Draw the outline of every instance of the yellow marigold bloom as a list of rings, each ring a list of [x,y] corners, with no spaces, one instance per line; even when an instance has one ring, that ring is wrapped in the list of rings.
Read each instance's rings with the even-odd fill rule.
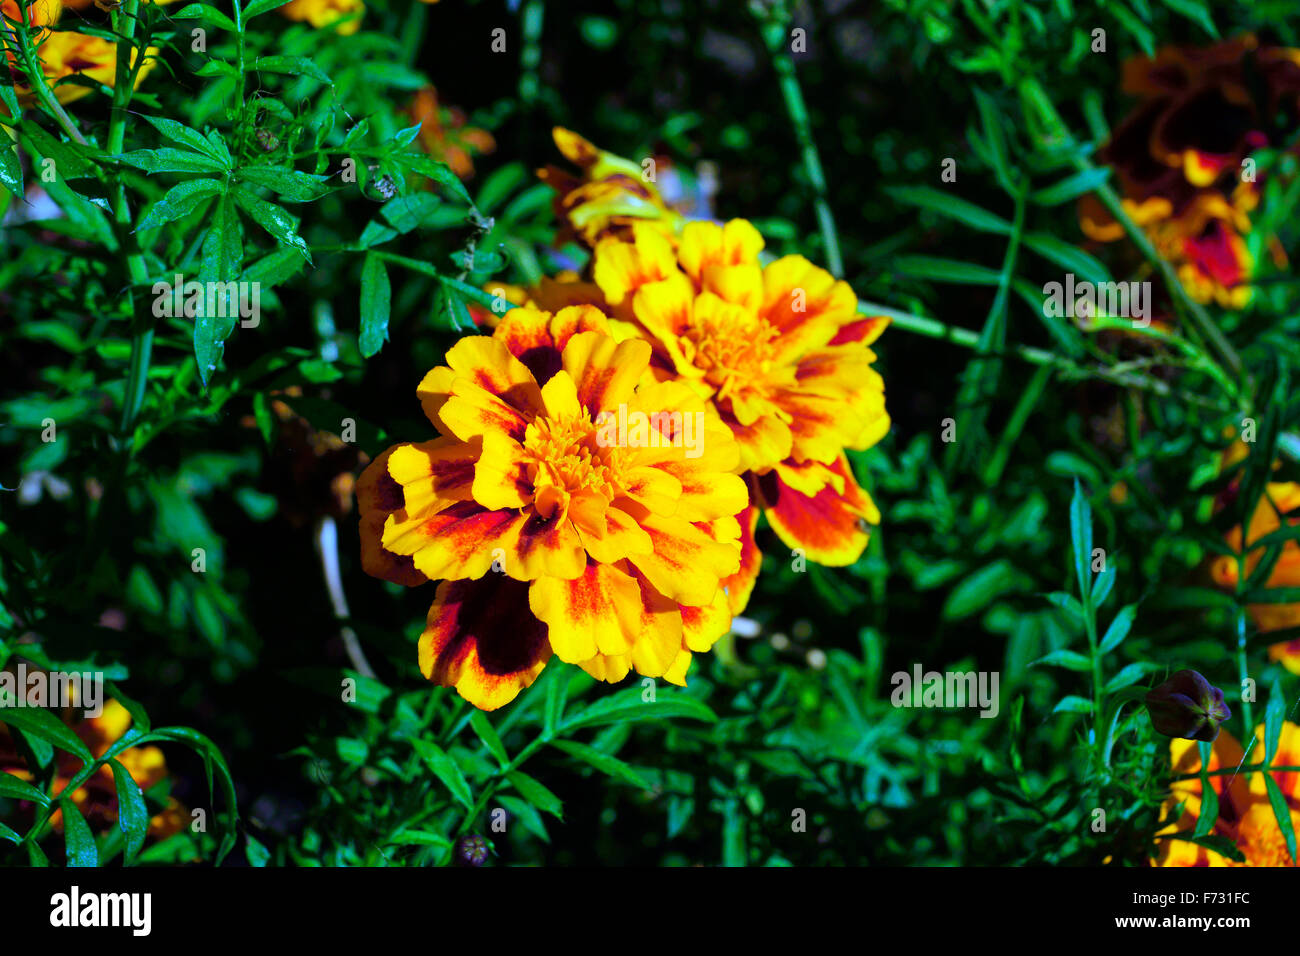
[[[1251,230],[1249,215],[1259,201],[1258,185],[1242,175],[1243,161],[1261,147],[1286,141],[1300,116],[1300,50],[1260,45],[1251,35],[1206,47],[1164,47],[1152,58],[1138,57],[1124,63],[1122,90],[1138,98],[1138,106],[1118,126],[1098,157],[1117,170],[1125,211],[1146,232],[1162,257],[1171,263],[1189,295],[1200,302],[1242,309],[1249,301],[1255,263],[1244,238]],[[1123,230],[1092,195],[1080,203],[1080,226],[1093,239],[1110,242],[1122,238]]]
[[[808,559],[833,566],[856,562],[881,515],[856,481],[843,450],[870,448],[889,431],[882,378],[871,366],[876,355],[867,347],[886,327],[887,319],[861,317],[852,288],[800,256],[786,256],[761,267],[758,256],[764,240],[749,222],[734,219],[724,226],[700,220],[685,225],[677,249],[656,229],[637,224],[630,241],[609,237],[597,243],[592,276],[618,319],[619,335],[644,337],[653,347],[652,368],[660,378],[681,380],[707,401],[735,436],[740,448],[739,471],[748,473],[755,505],[763,507],[774,530],[789,547],[802,549]],[[742,525],[752,526],[757,514],[741,516]]]
[[[363,0],[290,0],[290,2],[278,8],[282,15],[294,21],[305,21],[318,28],[334,27],[339,35],[354,35],[360,28],[365,6]],[[351,17],[347,22],[339,23],[347,17]]]
[[[116,45],[99,37],[64,31],[48,33],[37,48],[46,80],[59,103],[71,103],[89,94],[90,90],[84,86],[68,83],[60,84],[61,80],[74,75],[83,75],[109,87],[116,83]],[[20,103],[26,108],[35,102],[36,96],[21,79],[15,76],[15,85]],[[146,50],[146,60],[136,76],[137,87],[152,69],[156,48]],[[132,50],[132,63],[138,54]]]
[[[33,0],[28,9],[28,16],[30,23],[34,26],[52,25],[58,22],[63,4],[58,0]],[[24,16],[17,0],[1,0],[0,9],[6,17],[18,22],[22,22]],[[66,5],[75,7],[76,3],[70,3]]]
[[[1251,518],[1246,534],[1244,569],[1248,578],[1264,557],[1265,549],[1256,545],[1262,538],[1286,525],[1292,526],[1300,522],[1300,484],[1293,482],[1267,483],[1264,493]],[[1256,627],[1266,633],[1300,626],[1300,604],[1274,604],[1250,604],[1247,610]],[[1264,586],[1269,589],[1300,586],[1300,541],[1291,540],[1284,543],[1279,557]],[[1210,574],[1217,585],[1230,590],[1236,590],[1238,578],[1238,563],[1235,557],[1225,555],[1217,558],[1211,563]],[[1279,662],[1291,672],[1300,674],[1300,639],[1273,644],[1269,648],[1269,657]],[[1224,538],[1236,554],[1243,553],[1242,529],[1238,527],[1231,530]]]
[[[683,684],[692,652],[706,651],[729,628],[731,615],[722,581],[738,569],[740,528],[734,516],[748,503],[745,484],[735,473],[740,453],[729,431],[707,415],[703,401],[685,385],[646,376],[652,350],[645,340],[615,341],[605,314],[587,305],[549,313],[523,307],[507,312],[491,336],[466,336],[447,352],[446,364],[430,371],[416,391],[440,438],[392,447],[367,468],[358,483],[364,568],[371,574],[406,585],[441,580],[418,648],[422,673],[487,711],[502,706],[535,680],[552,653],[604,681],[618,681],[630,671]]]
[[[553,139],[563,155],[580,168],[581,175],[575,176],[552,165],[538,171],[539,177],[556,191],[554,210],[565,227],[562,235],[578,239],[589,247],[594,247],[600,239],[609,236],[629,237],[632,224],[648,224],[666,236],[674,236],[682,228],[683,218],[668,206],[653,182],[646,177],[641,166],[632,161],[599,149],[578,134],[557,126],[553,131]]]
[[[474,174],[473,155],[492,153],[496,142],[488,131],[468,126],[465,113],[457,107],[441,107],[434,86],[426,86],[417,92],[407,110],[412,119],[421,124],[418,141],[430,156],[446,163],[458,177],[469,178]]]
[[[102,832],[116,824],[118,817],[116,786],[111,769],[105,764],[70,796],[94,832]],[[73,728],[95,757],[102,757],[128,730],[132,719],[124,706],[114,700],[107,700],[99,716],[78,721]],[[144,792],[167,777],[168,771],[161,748],[149,745],[126,748],[115,757]],[[150,820],[148,837],[162,838],[179,832],[185,821],[185,808],[174,798],[169,798],[168,805]],[[0,725],[0,769],[29,782],[34,779],[15,749],[4,727]],[[80,759],[60,750],[53,785],[53,793],[59,794],[81,769]],[[62,830],[62,810],[57,810],[49,819],[56,830]]]
[[[1268,799],[1267,788],[1262,772],[1244,773],[1210,776],[1220,807],[1211,834],[1231,840],[1242,852],[1246,862],[1238,863],[1185,839],[1171,839],[1172,834],[1188,834],[1195,829],[1202,806],[1202,786],[1199,777],[1174,781],[1161,814],[1169,821],[1180,803],[1183,808],[1181,816],[1157,833],[1159,850],[1154,865],[1176,867],[1295,866]],[[1224,729],[1214,742],[1207,771],[1236,768],[1242,765],[1243,747]],[[1201,762],[1196,741],[1173,738],[1170,749],[1173,775],[1199,774]],[[1286,800],[1294,829],[1300,833],[1300,773],[1289,771],[1270,772]],[[1285,721],[1273,765],[1300,766],[1300,726]],[[1262,724],[1257,729],[1252,755],[1264,754],[1264,729]]]

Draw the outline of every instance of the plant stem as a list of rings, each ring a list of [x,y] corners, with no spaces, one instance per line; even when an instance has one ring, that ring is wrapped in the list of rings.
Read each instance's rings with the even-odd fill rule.
[[[132,219],[124,181],[120,170],[114,174],[113,211],[119,239],[126,253],[126,263],[129,282],[126,295],[132,323],[132,342],[127,384],[124,394],[120,430],[123,437],[130,437],[146,390],[154,336],[152,316],[148,311],[142,317],[136,310],[134,287],[147,282],[148,272],[137,242],[130,231]],[[122,8],[114,13],[114,24],[122,39],[117,42],[117,55],[109,130],[106,149],[111,156],[120,155],[124,146],[126,117],[134,88],[134,70],[132,64],[133,43],[140,0],[125,0]],[[143,60],[143,51],[136,62]]]
[[[812,136],[810,119],[797,77],[794,62],[787,47],[789,19],[785,10],[773,14],[761,23],[761,32],[777,75],[785,106],[801,150],[803,167],[813,192],[813,203],[823,242],[828,269],[837,278],[843,277],[843,263],[834,219],[828,198],[828,189],[818,150]]]
[[[13,30],[7,21],[1,21],[10,40],[19,53],[33,93],[72,141],[85,145],[87,141],[63,108],[48,85],[38,57],[25,30]],[[30,28],[29,10],[20,3],[23,23],[25,28]]]

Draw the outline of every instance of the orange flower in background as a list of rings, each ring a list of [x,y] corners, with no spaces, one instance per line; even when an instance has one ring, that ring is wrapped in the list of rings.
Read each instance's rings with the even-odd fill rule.
[[[1249,300],[1254,261],[1245,240],[1251,229],[1249,214],[1259,202],[1258,183],[1243,176],[1243,163],[1257,148],[1288,140],[1300,113],[1300,50],[1259,46],[1254,37],[1248,36],[1203,48],[1165,47],[1152,58],[1138,57],[1125,63],[1122,90],[1139,98],[1139,105],[1116,129],[1098,158],[1117,169],[1125,212],[1147,233],[1160,255],[1173,265],[1189,296],[1200,302],[1241,309]],[[1093,239],[1109,242],[1123,237],[1123,229],[1093,195],[1080,201],[1081,227]],[[1283,117],[1281,136],[1273,130],[1273,119]]]
[[[102,833],[117,824],[118,810],[116,786],[112,771],[108,765],[103,765],[70,796],[94,833]],[[115,700],[108,700],[99,716],[85,718],[72,727],[96,758],[102,757],[129,729],[131,718],[125,707]],[[150,745],[126,748],[115,757],[145,793],[168,776],[165,758],[160,748]],[[187,811],[174,797],[169,797],[167,806],[150,820],[148,838],[161,839],[179,832],[186,823]],[[0,725],[0,769],[28,782],[34,780],[23,759],[17,752],[5,728]],[[81,761],[71,754],[58,750],[52,793],[57,796],[82,768]],[[62,832],[62,810],[56,810],[49,819],[55,830]]]
[[[1295,866],[1270,803],[1262,772],[1243,773],[1209,776],[1218,800],[1218,815],[1210,833],[1232,841],[1246,858],[1242,864],[1186,839],[1172,839],[1172,834],[1190,834],[1196,826],[1202,805],[1202,781],[1197,777],[1175,781],[1162,811],[1162,819],[1172,821],[1156,835],[1160,837],[1155,865],[1172,867]],[[1207,771],[1228,770],[1242,766],[1243,747],[1224,729],[1213,744]],[[1201,764],[1197,742],[1183,739],[1171,740],[1172,773],[1175,777],[1199,773]],[[1294,831],[1300,833],[1300,773],[1289,771],[1270,771],[1286,801]],[[1300,727],[1286,721],[1272,765],[1300,766]],[[1259,725],[1251,752],[1257,764],[1264,751],[1264,727]],[[1179,803],[1183,811],[1176,821],[1172,819]]]
[[[604,237],[630,238],[633,224],[643,224],[671,238],[679,232],[685,221],[666,202],[645,168],[629,160],[599,149],[579,135],[561,127],[553,129],[554,141],[565,157],[579,167],[580,175],[574,175],[552,165],[540,170],[537,175],[557,192],[554,207],[556,215],[564,225],[557,242],[571,237],[592,248]]]
[[[334,28],[339,35],[353,35],[360,29],[362,17],[365,9],[364,0],[290,0],[290,2],[278,8],[281,14],[291,20],[308,23],[317,28]]]
[[[34,26],[52,25],[58,22],[64,4],[57,0],[32,0],[27,13],[30,23]],[[18,22],[23,22],[23,15],[22,10],[17,0],[0,0],[0,9],[6,17]],[[74,8],[78,5],[74,2],[66,5]]]
[[[1252,516],[1246,534],[1244,568],[1248,578],[1264,557],[1265,549],[1256,545],[1261,539],[1284,526],[1300,524],[1300,484],[1293,482],[1268,483]],[[1266,633],[1300,626],[1300,604],[1250,604],[1247,610],[1256,627]],[[1300,541],[1293,539],[1284,543],[1279,557],[1264,586],[1268,589],[1300,586]],[[1239,575],[1238,562],[1234,556],[1220,556],[1213,561],[1209,570],[1215,583],[1226,589],[1236,590]],[[1269,648],[1269,656],[1293,673],[1300,674],[1300,639],[1272,644]],[[1242,529],[1238,527],[1228,533],[1224,539],[1236,554],[1243,553]]]
[[[740,453],[730,431],[708,415],[702,399],[684,384],[647,377],[652,348],[643,340],[616,342],[606,315],[587,305],[551,313],[521,307],[506,313],[491,336],[468,336],[457,343],[416,389],[423,407],[441,438],[391,447],[365,470],[358,484],[363,565],[369,574],[408,586],[440,579],[418,650],[423,674],[487,711],[504,705],[534,681],[553,654],[604,681],[619,681],[631,670],[682,685],[692,654],[708,650],[730,627],[731,613],[724,581],[740,567],[740,528],[734,516],[747,505],[746,485],[735,473]]]
[[[417,140],[430,156],[445,163],[460,177],[466,179],[474,175],[473,156],[490,153],[495,150],[495,141],[488,131],[468,126],[465,113],[457,107],[440,107],[435,86],[427,86],[417,92],[407,110],[412,119],[422,125]]]
[[[631,242],[609,237],[596,246],[593,275],[618,321],[618,335],[643,337],[653,345],[652,367],[657,377],[681,380],[695,391],[733,433],[740,447],[740,471],[748,474],[754,506],[763,508],[773,529],[789,547],[824,565],[849,565],[860,557],[881,514],[852,474],[844,449],[869,449],[889,431],[882,377],[871,367],[876,355],[867,347],[885,330],[887,318],[860,316],[852,288],[800,256],[786,256],[761,267],[762,236],[747,221],[735,219],[724,226],[699,220],[685,225],[677,249],[653,226],[635,225]],[[756,512],[738,516],[751,534]]]

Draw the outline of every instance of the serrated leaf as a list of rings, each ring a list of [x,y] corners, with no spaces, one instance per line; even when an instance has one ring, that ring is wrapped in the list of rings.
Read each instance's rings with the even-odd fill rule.
[[[243,9],[242,19],[246,22],[256,16],[275,10],[287,4],[291,0],[251,0]]]
[[[252,166],[240,168],[236,173],[238,179],[260,187],[271,189],[286,200],[298,202],[312,201],[327,195],[330,191],[327,181],[328,177],[312,175],[304,172],[282,167]]]
[[[224,187],[220,181],[213,179],[195,179],[182,182],[173,187],[151,206],[134,231],[138,232],[156,228],[190,214],[205,200],[220,193]]]
[[[228,169],[224,162],[210,155],[168,147],[155,149],[143,149],[121,154],[116,157],[119,161],[140,169],[151,175],[158,173],[224,173]]]
[[[240,208],[244,210],[252,220],[264,229],[283,246],[294,249],[311,265],[312,260],[308,246],[297,232],[298,220],[279,205],[260,199],[242,187],[237,186],[230,190]]]
[[[234,202],[226,193],[217,204],[201,249],[200,282],[234,282],[242,269],[243,237]],[[196,318],[194,334],[195,355],[201,379],[205,386],[209,383],[224,350],[225,341],[233,331],[238,317],[238,302],[230,303],[227,295],[222,297],[225,308],[212,309],[225,315],[209,314],[206,308]]]
[[[200,132],[179,122],[163,117],[143,115],[143,119],[151,125],[162,135],[169,140],[189,147],[192,151],[209,156],[220,163],[223,169],[229,169],[230,157],[228,151],[220,150]]]
[[[232,33],[237,33],[238,29],[233,21],[223,13],[206,3],[191,3],[174,12],[170,13],[171,19],[196,19],[215,24]]]
[[[332,85],[332,80],[316,63],[306,56],[295,56],[273,55],[274,56],[257,57],[249,69],[294,76],[308,76],[321,82]]]

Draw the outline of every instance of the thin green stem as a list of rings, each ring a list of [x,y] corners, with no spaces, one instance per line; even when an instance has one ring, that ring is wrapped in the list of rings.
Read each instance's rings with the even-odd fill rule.
[[[785,106],[800,147],[803,167],[813,193],[813,204],[823,242],[828,270],[838,278],[843,277],[843,263],[835,223],[828,196],[829,192],[817,147],[811,131],[811,122],[788,45],[790,31],[788,15],[783,10],[772,14],[761,23],[761,32],[776,72]]]
[[[24,30],[17,30],[12,28],[6,18],[3,22],[9,41],[19,53],[32,90],[37,99],[72,141],[85,145],[87,141],[57,99],[47,82],[38,56],[27,31],[31,26],[27,7],[21,5]]]

